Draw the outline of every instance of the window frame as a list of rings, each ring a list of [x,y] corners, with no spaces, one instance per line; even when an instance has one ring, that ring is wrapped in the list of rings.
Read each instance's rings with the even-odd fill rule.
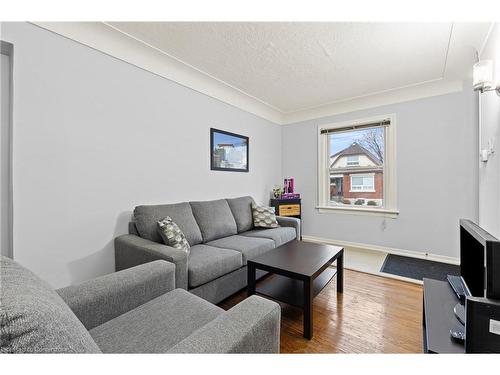
[[[387,114],[372,117],[334,123],[321,124],[317,126],[318,144],[318,151],[317,208],[320,213],[337,213],[360,214],[373,215],[396,218],[399,213],[397,202],[396,163],[396,114]],[[330,173],[330,146],[327,136],[321,134],[322,130],[329,129],[343,128],[370,123],[381,122],[386,119],[390,120],[390,124],[384,126],[384,137],[385,141],[384,156],[383,191],[384,203],[384,207],[348,206],[337,206],[329,205]]]

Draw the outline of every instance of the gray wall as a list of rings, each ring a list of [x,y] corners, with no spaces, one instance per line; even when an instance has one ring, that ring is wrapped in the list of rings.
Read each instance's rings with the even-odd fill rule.
[[[494,154],[490,155],[489,159],[487,163],[480,163],[479,176],[479,200],[480,204],[479,209],[480,215],[479,220],[482,227],[496,237],[500,239],[500,128],[500,98],[493,92],[481,93],[481,140],[482,148],[487,148],[489,139],[495,139],[495,143],[496,149]],[[490,36],[481,55],[481,59],[492,59],[496,64],[496,74],[498,82],[500,83],[500,24],[497,23]]]
[[[295,176],[298,191],[302,192],[303,204],[303,235],[422,252],[448,257],[458,257],[458,218],[477,219],[478,212],[477,171],[478,167],[477,148],[477,99],[470,86],[465,84],[463,92],[444,95],[288,125],[283,128],[282,138],[283,152],[283,172],[285,176]],[[397,181],[399,217],[395,219],[342,213],[329,213],[321,214],[315,209],[317,192],[317,125],[393,113],[397,116]]]
[[[14,258],[57,287],[114,271],[113,237],[124,232],[134,205],[209,199],[251,194],[260,202],[267,201],[272,186],[281,181],[281,130],[279,126],[62,37],[26,23],[2,23],[2,38],[14,44],[14,177]],[[215,127],[250,136],[250,173],[212,172],[209,167],[209,127]]]

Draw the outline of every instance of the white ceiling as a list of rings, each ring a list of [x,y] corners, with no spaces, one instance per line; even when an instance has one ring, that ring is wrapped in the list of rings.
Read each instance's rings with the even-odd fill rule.
[[[491,27],[491,23],[416,23],[288,22],[284,23],[242,22],[84,22],[56,23],[36,22],[39,26],[60,34],[223,101],[275,122],[283,124],[345,112],[461,90],[463,80],[471,77],[472,67],[476,52],[481,49]]]
[[[453,27],[453,23],[303,23],[177,22],[120,22],[110,24],[115,28],[130,35],[199,70],[238,89],[284,113],[297,111],[330,103],[443,78]]]

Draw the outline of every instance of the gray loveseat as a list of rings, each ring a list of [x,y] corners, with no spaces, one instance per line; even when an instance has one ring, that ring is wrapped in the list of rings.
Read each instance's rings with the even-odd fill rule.
[[[280,228],[266,229],[254,228],[251,205],[254,201],[250,196],[230,199],[160,205],[139,206],[135,208],[132,221],[129,226],[129,234],[120,236],[115,239],[115,253],[116,269],[121,270],[154,260],[161,259],[174,263],[176,267],[175,283],[176,287],[186,289],[212,303],[217,303],[245,287],[247,283],[247,261],[290,241],[300,239],[300,220],[286,217],[277,217]],[[165,245],[157,231],[157,221],[170,216],[184,233],[191,247],[188,257],[185,252]]]
[[[255,296],[248,298],[226,311],[182,289],[174,289],[174,265],[165,261],[152,262],[55,291],[31,272],[10,259],[0,256],[0,353],[240,353],[275,353],[279,352],[280,306],[274,302]]]

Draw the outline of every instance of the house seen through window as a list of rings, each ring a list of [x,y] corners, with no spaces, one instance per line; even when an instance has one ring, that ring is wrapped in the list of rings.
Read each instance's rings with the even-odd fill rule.
[[[340,206],[361,206],[384,207],[384,165],[385,143],[385,126],[376,126],[374,127],[349,130],[329,131],[327,135],[328,139],[328,172],[330,177],[329,192],[329,205]]]

